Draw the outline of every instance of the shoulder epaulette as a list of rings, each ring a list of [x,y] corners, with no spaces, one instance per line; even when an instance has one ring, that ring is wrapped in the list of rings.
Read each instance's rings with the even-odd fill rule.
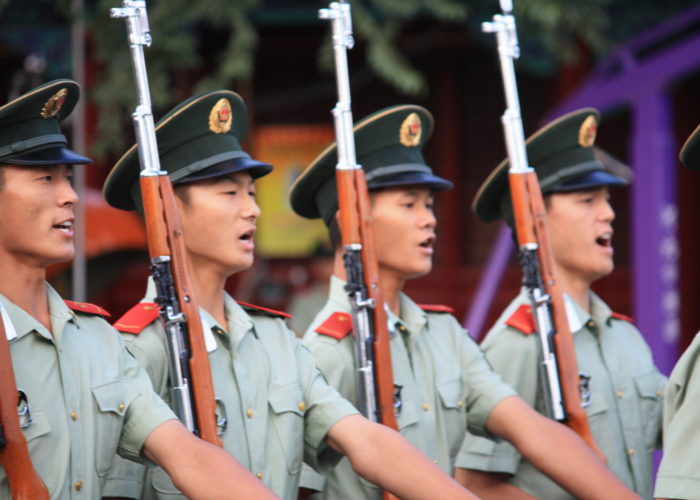
[[[454,314],[454,309],[450,307],[445,305],[431,304],[417,304],[423,311],[429,312],[433,312],[446,313]]]
[[[526,335],[530,335],[536,331],[536,327],[532,313],[531,306],[527,304],[522,304],[505,322],[505,324],[514,328]]]
[[[340,340],[349,334],[353,328],[352,320],[350,314],[341,312],[335,312],[316,328],[315,331],[320,334],[332,337],[338,340]]]
[[[143,329],[157,319],[159,315],[158,304],[149,302],[142,302],[137,304],[130,309],[118,320],[112,326],[117,330],[124,333],[130,333],[136,335],[140,333]]]
[[[610,317],[617,319],[626,321],[632,323],[634,323],[634,319],[629,316],[620,313],[612,312]]]
[[[236,302],[245,310],[250,313],[265,314],[269,316],[285,318],[293,318],[290,314],[280,311],[255,305],[237,300]]]
[[[64,300],[65,304],[72,310],[83,313],[102,316],[103,317],[109,317],[112,315],[103,308],[94,304],[82,302],[77,302],[69,300]]]

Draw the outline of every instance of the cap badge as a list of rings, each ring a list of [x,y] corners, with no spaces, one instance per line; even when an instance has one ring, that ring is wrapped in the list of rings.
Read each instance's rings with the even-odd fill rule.
[[[60,110],[68,94],[68,88],[62,88],[55,94],[49,99],[45,103],[40,114],[41,118],[47,119],[55,116]]]
[[[221,98],[212,108],[209,117],[209,129],[213,132],[218,134],[230,132],[232,121],[232,112],[229,100],[225,98]]]
[[[420,143],[422,131],[421,120],[418,114],[412,111],[404,120],[400,128],[400,143],[407,147],[414,147],[419,145]]]
[[[594,115],[589,115],[583,122],[579,130],[578,142],[580,146],[585,148],[592,147],[595,141],[596,136],[597,132],[597,122]]]

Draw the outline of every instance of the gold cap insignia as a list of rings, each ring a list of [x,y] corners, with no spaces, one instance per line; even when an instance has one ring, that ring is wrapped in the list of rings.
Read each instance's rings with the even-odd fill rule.
[[[212,108],[209,117],[209,129],[213,132],[218,134],[230,132],[232,121],[232,112],[229,100],[225,98],[221,98]]]
[[[594,143],[596,137],[597,131],[597,122],[594,115],[589,115],[583,122],[579,130],[578,142],[581,147],[592,147]]]
[[[63,104],[68,93],[67,87],[60,90],[49,99],[45,103],[40,114],[41,118],[47,119],[55,116],[60,110]]]
[[[413,147],[419,145],[421,138],[422,131],[421,120],[417,113],[413,112],[408,115],[403,122],[400,128],[400,140],[401,144],[407,147]]]

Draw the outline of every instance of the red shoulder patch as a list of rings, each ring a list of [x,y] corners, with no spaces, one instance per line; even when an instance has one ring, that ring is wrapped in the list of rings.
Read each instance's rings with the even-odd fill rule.
[[[629,316],[620,313],[612,312],[610,317],[617,319],[626,321],[632,323],[634,323],[634,319]]]
[[[265,313],[272,316],[286,318],[293,318],[290,314],[280,311],[255,305],[241,301],[235,301],[241,306],[248,312],[252,312]]]
[[[353,325],[351,315],[347,313],[335,312],[316,328],[315,331],[323,335],[326,335],[334,338],[340,340],[349,334],[353,330]]]
[[[98,315],[104,317],[111,317],[111,314],[103,308],[94,304],[82,302],[77,302],[69,300],[64,300],[65,304],[72,310],[80,312],[94,315]]]
[[[140,333],[143,329],[157,319],[159,315],[158,305],[155,303],[143,302],[135,305],[129,310],[118,320],[112,326],[117,330],[124,333],[130,333],[136,335]]]
[[[429,304],[417,304],[423,311],[430,312],[437,312],[454,314],[454,309],[450,307],[445,305]]]
[[[523,304],[506,320],[505,324],[516,329],[526,335],[529,335],[536,332],[536,327],[532,312],[531,306],[527,304]]]

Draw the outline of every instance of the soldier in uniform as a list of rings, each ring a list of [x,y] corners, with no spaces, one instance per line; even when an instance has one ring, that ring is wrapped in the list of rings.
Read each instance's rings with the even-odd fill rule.
[[[228,276],[252,266],[256,225],[260,212],[255,200],[255,179],[269,173],[272,167],[253,159],[240,148],[247,128],[247,111],[239,94],[223,90],[198,94],[175,107],[155,126],[162,168],[167,171],[174,184],[194,290],[199,301],[216,397],[222,402],[229,423],[221,436],[225,448],[283,499],[296,499],[302,459],[318,468],[331,467],[339,457],[338,452],[347,455],[358,472],[405,498],[469,498],[469,494],[393,431],[365,419],[325,381],[309,353],[284,322],[286,314],[235,301],[223,288]],[[128,348],[148,372],[159,395],[168,400],[168,358],[165,332],[157,316],[153,283],[149,282],[144,301],[136,306],[114,325],[123,332]],[[115,463],[109,490],[112,495],[133,498],[173,498],[181,495],[159,468],[147,473],[124,469],[125,463]],[[117,162],[103,187],[107,202],[120,209],[140,209],[138,154],[135,145]]]
[[[628,182],[606,171],[594,155],[593,147],[600,115],[595,109],[585,108],[568,114],[547,125],[527,140],[527,159],[536,170],[545,200],[553,254],[561,288],[564,293],[568,319],[574,338],[578,368],[582,375],[582,399],[595,440],[606,457],[608,466],[620,480],[644,498],[650,498],[652,493],[652,451],[660,445],[661,409],[665,378],[655,366],[648,346],[630,318],[612,311],[591,289],[591,284],[613,272],[612,225],[615,215],[609,203],[609,187],[624,185]],[[539,347],[528,298],[523,290],[509,305],[486,336],[481,346],[494,369],[530,405],[545,414],[539,376]],[[480,491],[507,491],[516,499],[515,487],[539,498],[562,499],[571,497],[537,470],[529,460],[507,443],[496,443],[468,435],[457,461],[458,471],[457,478]],[[513,217],[508,186],[508,161],[504,159],[481,186],[473,205],[476,214],[484,221],[503,219],[513,228]]]
[[[400,389],[400,410],[397,419],[401,433],[450,475],[466,430],[492,438],[499,436],[511,442],[549,474],[583,498],[609,498],[630,495],[570,430],[538,414],[522,401],[491,369],[479,348],[457,322],[448,307],[436,305],[418,305],[401,291],[406,280],[427,274],[431,268],[437,222],[433,210],[435,192],[451,188],[450,182],[435,175],[425,163],[421,151],[432,130],[433,118],[425,108],[411,105],[401,105],[384,109],[358,122],[354,128],[357,159],[365,170],[370,194],[372,223],[381,284],[386,303],[392,337],[390,341],[394,382]],[[292,208],[303,217],[324,219],[336,248],[335,276],[331,279],[329,299],[307,331],[304,340],[329,382],[351,401],[355,401],[355,366],[349,301],[344,286],[345,273],[337,219],[338,203],[335,177],[336,147],[332,143],[301,175],[293,186],[290,195]],[[346,460],[326,474],[323,498],[380,498],[379,489],[360,480]],[[310,486],[317,479],[308,471],[303,483]]]
[[[664,454],[658,472],[654,493],[656,498],[671,499],[695,499],[699,498],[700,472],[700,462],[698,453],[700,436],[698,432],[697,419],[698,412],[695,406],[700,404],[700,385],[697,378],[691,378],[700,372],[697,360],[700,349],[700,335],[696,335],[691,344],[683,354],[672,371],[665,394],[663,420]],[[680,153],[680,159],[686,167],[695,170],[700,170],[700,126],[688,137]]]
[[[201,498],[201,484],[208,484],[206,493],[224,496],[240,486],[239,494],[272,498],[273,494],[222,450],[194,437],[176,419],[164,402],[155,394],[147,375],[127,352],[118,333],[102,318],[110,315],[97,305],[64,301],[45,280],[47,265],[72,259],[74,254],[73,211],[78,199],[71,186],[71,165],[92,163],[69,149],[58,123],[69,115],[79,98],[79,86],[71,80],[57,80],[41,86],[0,108],[0,208],[4,217],[0,229],[0,305],[17,385],[24,397],[18,410],[33,465],[54,499],[100,498],[115,451],[129,460],[158,462],[171,475],[176,483],[193,498]],[[6,473],[0,468],[0,498],[11,498]]]

